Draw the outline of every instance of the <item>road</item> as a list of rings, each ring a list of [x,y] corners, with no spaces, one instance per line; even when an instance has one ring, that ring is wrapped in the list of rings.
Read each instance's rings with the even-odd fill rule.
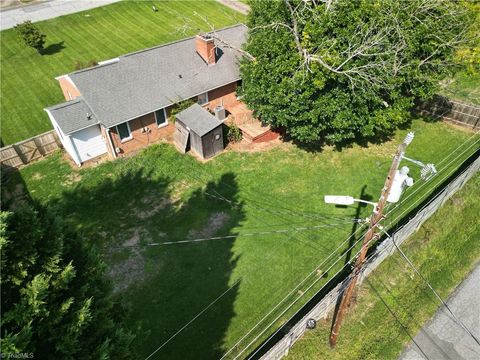
[[[87,10],[106,5],[119,1],[120,0],[48,0],[44,1],[37,1],[30,4],[15,6],[11,8],[4,7],[0,12],[1,19],[0,24],[0,30],[12,28],[17,24],[29,20],[35,22],[54,18],[60,16]],[[248,13],[249,9],[248,5],[236,0],[216,0],[220,3],[244,14]]]
[[[436,313],[432,319],[424,326],[414,338],[415,341],[423,351],[420,351],[413,341],[402,353],[398,360],[418,360],[427,358],[430,360],[476,360],[480,359],[480,346],[472,338],[461,326],[457,324],[447,310],[442,306]],[[479,340],[480,338],[480,265],[478,265],[474,271],[460,284],[449,298],[447,303],[454,313]]]
[[[35,2],[35,3],[8,9],[3,9],[0,13],[1,20],[0,23],[0,30],[8,29],[13,27],[17,24],[29,20],[35,22],[49,19],[64,15],[78,12],[110,4],[120,0],[51,0],[49,1]]]

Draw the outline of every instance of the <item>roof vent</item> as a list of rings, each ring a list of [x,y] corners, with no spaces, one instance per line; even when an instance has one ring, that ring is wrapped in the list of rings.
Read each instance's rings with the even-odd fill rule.
[[[197,53],[201,56],[204,61],[209,65],[215,64],[216,61],[215,56],[215,45],[213,37],[207,34],[201,34],[196,36],[195,43]]]
[[[87,119],[90,120],[92,119],[93,115],[91,113],[87,112]]]

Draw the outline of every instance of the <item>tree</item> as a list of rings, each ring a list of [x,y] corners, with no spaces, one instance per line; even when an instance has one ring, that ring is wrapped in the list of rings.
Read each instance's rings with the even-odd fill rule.
[[[399,126],[407,122],[415,101],[433,96],[440,80],[453,70],[455,49],[465,43],[472,17],[467,8],[460,3],[452,1],[424,0],[399,1],[395,0],[370,1],[326,0],[284,0],[280,1],[250,1],[251,10],[248,18],[249,36],[244,49],[249,55],[241,60],[242,98],[262,120],[276,127],[284,127],[291,138],[302,143],[314,143],[320,141],[338,144],[351,141],[388,135]]]
[[[44,47],[46,35],[42,34],[38,28],[29,20],[28,20],[20,24],[15,25],[14,27],[17,32],[23,39],[26,45],[35,49],[41,54]]]
[[[87,359],[130,358],[129,348],[132,337],[122,326],[123,309],[111,299],[111,286],[104,276],[104,266],[94,248],[84,239],[70,230],[55,213],[39,206],[34,207],[25,205],[15,212],[0,212],[1,286],[2,303],[1,310],[1,347],[4,354],[33,354],[33,356],[48,359]]]

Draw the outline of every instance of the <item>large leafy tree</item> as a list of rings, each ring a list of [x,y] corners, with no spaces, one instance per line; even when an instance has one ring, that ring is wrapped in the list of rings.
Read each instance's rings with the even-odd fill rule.
[[[437,89],[438,80],[453,70],[453,58],[456,48],[465,43],[471,18],[467,8],[458,2],[434,0],[358,0],[279,0],[275,1],[250,1],[251,11],[248,18],[249,37],[243,51],[249,54],[241,62],[244,100],[262,120],[276,127],[283,127],[294,140],[303,143],[325,141],[338,144],[354,140],[388,135],[400,125],[408,121],[410,111],[417,98],[430,98]]]
[[[132,337],[122,326],[122,309],[112,301],[109,283],[104,276],[104,266],[91,245],[87,245],[87,241],[68,229],[58,215],[38,206],[34,208],[26,205],[13,212],[0,212],[1,281],[1,351],[8,356],[31,356],[48,359],[121,359],[130,357],[129,348]]]

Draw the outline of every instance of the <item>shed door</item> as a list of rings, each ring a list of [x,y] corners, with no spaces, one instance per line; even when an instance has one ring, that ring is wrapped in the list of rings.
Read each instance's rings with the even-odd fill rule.
[[[223,144],[223,128],[224,127],[220,126],[205,135],[203,139],[204,151],[204,158],[209,158],[213,156],[222,151],[224,147]]]
[[[97,125],[95,125],[76,132],[71,135],[71,137],[76,148],[81,161],[83,162],[101,155],[106,153],[107,149],[105,141],[101,133],[100,127]]]
[[[177,120],[175,124],[176,130],[174,134],[174,142],[176,146],[181,152],[185,153],[188,149],[189,131],[179,123],[181,122]]]

